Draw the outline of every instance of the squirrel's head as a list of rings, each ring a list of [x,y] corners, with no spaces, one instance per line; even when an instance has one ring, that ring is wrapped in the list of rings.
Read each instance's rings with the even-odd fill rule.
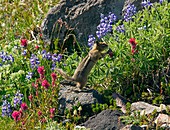
[[[104,42],[100,42],[96,41],[96,43],[95,43],[93,48],[99,50],[99,51],[103,51],[107,49],[108,47],[108,45]]]

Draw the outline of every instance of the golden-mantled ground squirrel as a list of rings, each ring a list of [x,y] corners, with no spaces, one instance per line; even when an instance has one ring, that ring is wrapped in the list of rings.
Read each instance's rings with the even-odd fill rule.
[[[62,70],[58,68],[56,68],[56,71],[60,73],[65,79],[71,81],[76,82],[78,88],[81,89],[85,86],[87,82],[88,76],[91,70],[98,60],[106,55],[109,52],[101,53],[108,48],[108,45],[106,43],[102,42],[96,42],[93,46],[93,47],[89,52],[87,56],[82,60],[75,71],[73,76],[71,77],[70,77]]]

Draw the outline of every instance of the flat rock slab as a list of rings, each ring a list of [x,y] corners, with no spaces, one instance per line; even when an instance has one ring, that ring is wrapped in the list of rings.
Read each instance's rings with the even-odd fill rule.
[[[145,114],[149,114],[153,112],[155,110],[158,112],[160,112],[164,110],[166,110],[166,106],[163,104],[160,105],[160,107],[155,106],[145,102],[139,101],[140,102],[135,102],[131,104],[131,109],[132,113],[134,111],[139,111]]]
[[[163,114],[159,113],[159,114],[155,121],[156,124],[166,124],[170,125],[170,116],[166,114]]]
[[[119,117],[123,115],[123,113],[116,110],[116,111],[108,109],[106,110],[105,110],[98,114],[89,118],[85,123],[81,124],[81,126],[85,126],[86,128],[90,128],[90,130],[121,130],[119,129],[125,126],[119,119]]]
[[[97,91],[92,89],[86,90],[80,90],[82,91],[77,90],[76,86],[66,85],[62,87],[61,88],[59,92],[59,113],[62,114],[63,114],[65,109],[67,108],[67,109],[71,110],[73,106],[76,106],[79,102],[82,106],[83,110],[85,110],[90,111],[91,105],[97,103],[103,103],[102,99],[102,95],[100,95]]]

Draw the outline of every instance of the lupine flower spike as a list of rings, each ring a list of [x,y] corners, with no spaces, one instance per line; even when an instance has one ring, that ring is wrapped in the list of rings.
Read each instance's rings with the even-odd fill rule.
[[[123,16],[125,21],[127,22],[131,20],[132,20],[132,15],[133,17],[135,13],[136,15],[136,7],[133,5],[128,5],[125,11],[124,16]]]
[[[141,4],[143,7],[147,8],[153,5],[150,1],[151,0],[146,0],[148,1],[144,0]]]

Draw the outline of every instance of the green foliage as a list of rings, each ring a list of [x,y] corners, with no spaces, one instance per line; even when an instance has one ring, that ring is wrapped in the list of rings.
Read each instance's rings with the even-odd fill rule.
[[[0,2],[0,35],[0,50],[6,52],[14,57],[14,63],[9,63],[5,62],[0,68],[0,99],[3,95],[10,94],[11,96],[9,100],[11,104],[13,101],[13,96],[18,89],[24,94],[24,100],[28,105],[28,110],[23,112],[22,118],[17,122],[9,117],[0,117],[0,129],[73,129],[80,122],[88,118],[88,114],[82,115],[83,111],[80,104],[78,106],[74,106],[71,111],[66,110],[64,116],[60,117],[57,110],[58,106],[58,100],[59,83],[62,79],[59,75],[55,82],[55,86],[54,88],[50,74],[54,71],[51,70],[52,60],[44,59],[41,53],[46,47],[38,33],[36,41],[31,38],[31,32],[39,28],[42,19],[49,9],[59,1],[33,0],[23,1],[17,0],[10,1],[8,0],[4,0]],[[116,106],[116,101],[112,99],[111,92],[117,92],[130,99],[133,101],[142,100],[155,104],[159,104],[163,102],[170,93],[170,88],[168,70],[168,59],[170,52],[170,20],[170,5],[165,1],[162,5],[155,3],[152,8],[146,8],[133,16],[133,20],[128,22],[118,21],[113,27],[113,33],[105,36],[102,40],[109,44],[109,46],[113,51],[113,57],[107,56],[99,61],[91,72],[87,85],[96,89],[104,95],[105,104],[96,104],[92,105],[92,111],[96,114],[105,109],[118,109]],[[63,69],[65,71],[71,76],[79,63],[89,50],[88,48],[83,49],[78,46],[81,51],[81,55],[74,50],[72,50],[73,54],[69,55],[64,50],[62,53],[63,58],[61,62],[57,62],[56,66]],[[154,114],[152,114],[147,117],[137,112],[132,116],[127,115],[127,116],[120,118],[126,123],[131,123],[137,125],[153,123]],[[42,81],[41,77],[38,73],[36,68],[32,69],[30,66],[30,59],[32,54],[36,55],[40,62],[39,66],[44,66],[45,70],[45,78],[50,84],[50,89],[45,89],[42,85]],[[130,38],[135,38],[137,43],[136,48],[139,52],[132,54],[132,46],[128,42]],[[26,48],[20,46],[21,43],[20,38],[25,38],[28,40],[28,44]],[[125,32],[123,33],[116,31],[117,26],[123,24],[125,28]],[[54,39],[54,44],[57,49],[52,51],[57,54],[60,52],[57,47],[58,45],[59,39]],[[35,74],[30,80],[26,79],[26,75],[31,71]],[[127,103],[127,114],[130,114],[130,103]],[[50,108],[55,108],[55,114],[50,115]],[[61,119],[68,119],[69,121],[64,124],[60,123]],[[31,93],[34,99],[30,101],[28,97]],[[27,50],[27,54],[22,56],[23,50]],[[19,110],[19,108],[12,108],[12,110]],[[41,111],[42,115],[36,114]]]
[[[99,61],[92,73],[90,79],[91,83],[98,85],[97,87],[105,87],[107,81],[107,88],[113,91],[117,91],[123,95],[128,97],[132,100],[134,100],[141,96],[142,92],[146,91],[148,87],[152,92],[161,92],[160,80],[159,82],[161,76],[157,78],[156,76],[160,73],[166,77],[167,73],[162,73],[166,70],[168,70],[167,66],[168,62],[168,58],[170,53],[170,29],[169,31],[170,25],[170,21],[168,20],[170,17],[169,13],[170,11],[170,4],[165,2],[164,5],[154,4],[152,8],[146,8],[143,10],[138,12],[134,17],[133,21],[127,22],[123,22],[123,23],[125,29],[125,33],[120,33],[116,31],[116,27],[122,22],[118,22],[117,24],[113,25],[113,34],[107,36],[102,39],[109,44],[109,46],[113,51],[114,55],[113,58],[106,57],[105,59]],[[137,43],[137,47],[138,53],[132,54],[131,51],[131,46],[128,42],[130,38],[135,38]],[[166,83],[167,78],[163,78],[162,82]],[[169,91],[164,91],[168,96]],[[168,86],[166,87],[166,90],[170,90]]]
[[[97,104],[92,104],[92,112],[96,114],[104,110],[109,109],[114,110],[118,110],[116,103],[116,102],[117,101],[112,98],[110,98],[109,101],[104,104],[96,103]]]
[[[1,17],[0,26],[0,44],[8,43],[13,41],[16,37],[24,35],[28,36],[27,37],[27,39],[30,35],[29,31],[34,29],[35,27],[40,25],[41,21],[45,16],[50,7],[54,6],[60,0],[29,0],[25,1],[15,0],[1,0],[0,3],[0,19]]]
[[[136,126],[141,125],[148,123],[149,122],[149,118],[148,117],[144,115],[140,115],[140,112],[134,112],[133,115],[127,116],[121,116],[120,118],[122,121],[123,122],[127,124],[128,124],[138,125]]]

